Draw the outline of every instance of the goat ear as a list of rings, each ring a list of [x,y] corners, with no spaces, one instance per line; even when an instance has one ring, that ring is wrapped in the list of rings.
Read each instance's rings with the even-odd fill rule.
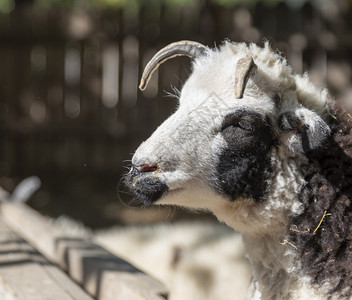
[[[244,91],[249,78],[257,69],[257,67],[253,60],[253,58],[249,56],[247,56],[238,60],[236,67],[235,82],[235,95],[236,99],[241,99],[243,96]]]
[[[295,153],[305,153],[317,148],[327,139],[331,132],[330,128],[318,114],[306,108],[299,108],[294,111],[286,112],[280,115],[278,120],[280,130],[281,128],[282,133],[280,138],[283,143],[287,145],[291,152]]]

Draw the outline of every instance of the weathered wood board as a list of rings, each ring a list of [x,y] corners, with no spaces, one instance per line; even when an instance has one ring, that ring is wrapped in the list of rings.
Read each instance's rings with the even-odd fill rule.
[[[0,217],[0,299],[13,300],[90,300],[94,299],[81,289],[69,276],[56,266],[49,262],[30,245],[17,234],[10,230],[3,222]]]
[[[23,204],[18,204],[6,202],[1,202],[0,211],[0,216],[8,226],[26,240],[49,260],[62,268],[92,296],[99,300],[163,300],[167,299],[167,289],[158,281],[139,270],[127,262],[115,256],[103,248],[93,243],[87,239],[71,238],[65,236],[57,230],[50,220],[27,206]]]

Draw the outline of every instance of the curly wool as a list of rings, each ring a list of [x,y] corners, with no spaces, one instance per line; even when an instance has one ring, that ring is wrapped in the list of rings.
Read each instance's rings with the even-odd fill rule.
[[[321,285],[327,281],[332,286],[331,293],[337,294],[343,298],[348,298],[352,293],[352,119],[348,114],[337,107],[336,103],[331,103],[331,122],[332,134],[328,141],[320,148],[307,154],[311,165],[315,166],[315,170],[306,176],[307,183],[300,195],[300,199],[305,209],[301,215],[293,217],[289,237],[292,243],[297,248],[302,260],[302,270],[313,278],[314,283]]]

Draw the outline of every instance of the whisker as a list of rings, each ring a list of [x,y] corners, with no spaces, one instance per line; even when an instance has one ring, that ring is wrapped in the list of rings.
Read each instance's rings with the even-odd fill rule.
[[[174,86],[171,86],[172,92],[164,90],[165,95],[164,96],[177,99],[177,101],[180,97],[180,93],[181,94],[179,90]]]

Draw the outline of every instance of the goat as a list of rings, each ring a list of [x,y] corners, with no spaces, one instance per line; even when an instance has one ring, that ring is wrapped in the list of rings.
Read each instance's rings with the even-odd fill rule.
[[[147,65],[142,76],[140,88],[145,89],[152,74],[163,62],[176,56],[185,55],[193,59],[192,72],[182,89],[179,98],[179,108],[138,148],[133,156],[131,169],[126,178],[127,184],[133,193],[146,205],[174,205],[213,212],[218,219],[242,234],[243,240],[251,265],[253,276],[247,299],[352,299],[352,148],[351,129],[352,117],[341,109],[336,101],[329,98],[326,90],[317,88],[306,75],[296,75],[281,55],[273,51],[267,42],[263,48],[253,44],[225,42],[219,49],[211,49],[197,42],[181,41],[169,45],[159,51]]]

